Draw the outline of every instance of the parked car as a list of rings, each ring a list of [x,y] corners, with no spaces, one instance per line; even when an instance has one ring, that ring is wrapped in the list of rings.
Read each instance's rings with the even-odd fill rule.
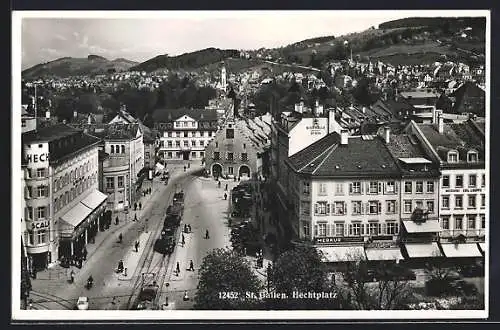
[[[83,296],[78,298],[76,306],[78,310],[88,310],[89,306],[89,302],[88,297],[83,297]]]

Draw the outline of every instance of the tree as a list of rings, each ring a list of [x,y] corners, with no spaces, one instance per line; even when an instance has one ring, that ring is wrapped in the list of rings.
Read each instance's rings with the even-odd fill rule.
[[[374,268],[370,267],[368,263],[362,256],[356,255],[349,255],[350,261],[343,272],[344,285],[338,285],[338,291],[343,301],[350,305],[351,309],[362,310],[392,310],[402,308],[408,301],[411,295],[411,288],[409,282],[400,275],[404,273],[404,269],[391,262],[380,262]]]
[[[317,250],[314,247],[298,246],[281,254],[277,259],[272,268],[269,275],[272,284],[270,290],[279,293],[285,293],[289,299],[270,300],[267,305],[279,309],[339,309],[338,300],[335,298],[309,299],[293,299],[293,293],[328,292],[336,293],[328,277],[327,270]]]
[[[262,291],[263,286],[261,282],[257,277],[246,260],[241,256],[230,250],[224,249],[215,249],[208,254],[203,260],[200,270],[200,278],[198,286],[198,290],[195,296],[194,309],[215,310],[254,309],[259,306],[259,300],[255,299],[246,299],[246,293],[251,292],[257,294]]]

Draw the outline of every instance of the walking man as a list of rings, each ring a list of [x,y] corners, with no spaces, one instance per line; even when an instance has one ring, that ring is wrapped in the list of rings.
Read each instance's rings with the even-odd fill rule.
[[[139,207],[140,211],[142,208],[142,204],[143,203],[139,202]]]
[[[227,200],[227,193],[224,193],[224,199]]]
[[[178,261],[176,264],[176,270],[177,276],[180,272],[180,265]]]
[[[228,188],[228,184],[226,184],[225,186],[225,190],[226,192]]]
[[[208,229],[206,230],[205,239],[209,239],[209,233]]]
[[[119,243],[123,243],[122,242],[123,237],[121,233],[120,233],[118,237],[119,241]]]
[[[74,283],[74,277],[75,275],[73,270],[71,270],[70,275],[70,283]]]
[[[135,252],[138,252],[139,243],[137,240],[135,243]]]
[[[190,265],[189,269],[190,271],[194,271],[194,265],[192,260],[190,260]]]
[[[188,229],[188,231],[190,234],[192,230],[191,229],[191,225],[189,224],[187,225]]]
[[[137,204],[135,201],[134,206],[134,211],[137,210]]]
[[[118,225],[119,224],[119,220],[118,215],[115,220],[115,225]]]

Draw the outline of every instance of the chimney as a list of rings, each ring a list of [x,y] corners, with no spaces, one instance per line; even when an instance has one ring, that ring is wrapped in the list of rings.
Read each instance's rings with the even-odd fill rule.
[[[50,119],[50,114],[51,116],[50,110],[47,110],[45,114],[46,119]]]
[[[384,135],[385,143],[388,144],[390,143],[390,127],[386,126],[385,128],[384,126]]]
[[[336,113],[335,109],[332,108],[328,110],[328,134],[330,134],[334,132],[340,133],[342,129],[342,128],[336,120],[335,117]]]
[[[348,130],[344,129],[342,129],[340,134],[341,136],[341,145],[347,145],[348,143]]]
[[[437,114],[438,118],[438,130],[439,134],[443,134],[444,130],[444,120],[442,114],[442,110],[441,112]]]

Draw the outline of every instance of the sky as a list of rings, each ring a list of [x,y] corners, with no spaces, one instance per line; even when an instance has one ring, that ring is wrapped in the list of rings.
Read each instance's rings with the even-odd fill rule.
[[[142,62],[158,55],[167,54],[171,56],[211,47],[226,49],[251,49],[279,47],[308,38],[333,35],[338,36],[354,32],[359,32],[387,21],[413,16],[439,16],[428,12],[394,11],[264,11],[214,12],[90,12],[22,12],[21,25],[21,43],[22,69],[41,63],[67,56],[74,57],[86,57],[90,54],[100,55],[109,59],[122,58]]]

